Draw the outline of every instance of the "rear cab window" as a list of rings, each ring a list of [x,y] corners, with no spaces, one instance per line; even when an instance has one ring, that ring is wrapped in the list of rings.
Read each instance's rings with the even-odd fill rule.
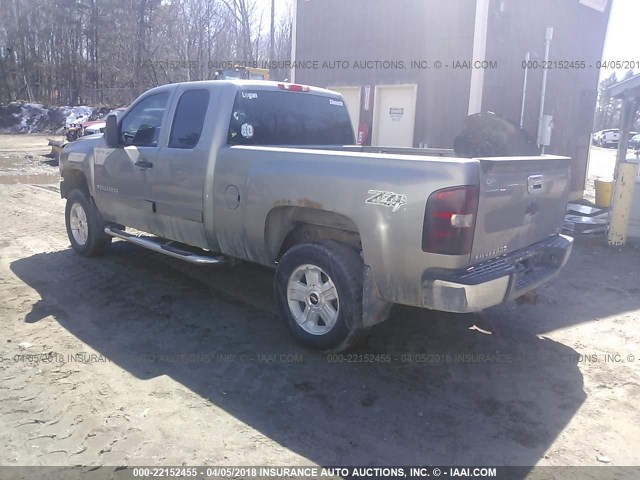
[[[169,148],[192,149],[198,144],[203,128],[205,118],[209,103],[210,91],[204,89],[188,90],[181,94],[174,116],[169,141]]]
[[[319,146],[332,145],[336,146],[354,144],[354,137],[347,109],[341,97],[311,92],[297,92],[273,90],[246,89],[238,91],[231,116],[228,137],[228,145],[315,145]]]

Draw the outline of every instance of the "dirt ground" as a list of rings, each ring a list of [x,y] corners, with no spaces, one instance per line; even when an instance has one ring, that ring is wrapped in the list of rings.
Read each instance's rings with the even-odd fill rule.
[[[52,151],[48,144],[48,138],[62,140],[62,136],[47,135],[0,135],[0,185],[20,183],[33,184],[55,184],[59,183],[58,169],[51,166],[51,159],[43,157]]]
[[[396,306],[389,320],[375,329],[365,346],[341,357],[312,352],[294,344],[274,312],[270,270],[253,266],[197,267],[117,241],[108,256],[88,260],[71,252],[64,228],[64,203],[58,195],[57,168],[44,164],[45,137],[0,135],[0,465],[313,465],[449,465],[640,465],[640,251],[634,248],[608,249],[601,237],[578,238],[570,261],[558,279],[538,290],[536,300],[525,304],[510,303],[472,315],[456,315]]]

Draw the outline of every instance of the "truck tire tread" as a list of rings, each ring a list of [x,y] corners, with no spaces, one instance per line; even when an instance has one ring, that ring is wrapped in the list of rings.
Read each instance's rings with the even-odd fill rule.
[[[334,352],[344,351],[357,345],[365,339],[369,329],[363,327],[362,310],[362,301],[364,265],[358,253],[353,249],[333,240],[322,240],[320,241],[298,244],[288,250],[280,261],[274,281],[274,292],[279,312],[294,337],[309,347]],[[298,265],[315,262],[323,264],[318,267],[325,269],[336,286],[340,300],[339,316],[336,324],[331,331],[324,335],[316,336],[303,331],[295,322],[289,308],[286,295],[287,284],[291,273]]]
[[[112,237],[104,233],[104,229],[105,223],[97,209],[87,194],[80,190],[74,189],[68,194],[65,210],[65,223],[67,232],[72,248],[79,254],[87,257],[91,257],[104,255],[111,245]],[[73,237],[70,224],[70,211],[74,203],[79,203],[83,208],[87,217],[88,229],[88,235],[86,243],[83,245],[78,244]]]

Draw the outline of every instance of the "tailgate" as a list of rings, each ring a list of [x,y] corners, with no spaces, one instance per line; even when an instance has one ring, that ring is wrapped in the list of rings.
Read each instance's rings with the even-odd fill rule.
[[[481,171],[480,182],[480,193],[474,238],[470,260],[473,264],[517,250],[540,241],[553,234],[559,233],[563,223],[569,190],[570,172],[570,161],[569,157],[547,156],[535,157],[502,157],[479,159]]]

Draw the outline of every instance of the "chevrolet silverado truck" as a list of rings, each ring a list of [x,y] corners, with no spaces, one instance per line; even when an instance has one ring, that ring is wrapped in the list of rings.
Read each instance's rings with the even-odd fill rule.
[[[559,156],[459,158],[450,150],[354,146],[353,130],[343,98],[334,91],[300,85],[262,81],[236,80],[180,83],[158,87],[143,93],[121,116],[108,116],[104,134],[90,135],[68,145],[61,154],[61,196],[66,199],[66,228],[72,248],[84,257],[105,253],[114,237],[197,265],[213,265],[235,258],[275,268],[274,293],[277,310],[294,337],[306,345],[325,350],[344,350],[359,340],[370,327],[386,319],[394,303],[450,312],[475,312],[513,299],[554,278],[569,257],[573,239],[560,234],[569,188],[570,160]]]

